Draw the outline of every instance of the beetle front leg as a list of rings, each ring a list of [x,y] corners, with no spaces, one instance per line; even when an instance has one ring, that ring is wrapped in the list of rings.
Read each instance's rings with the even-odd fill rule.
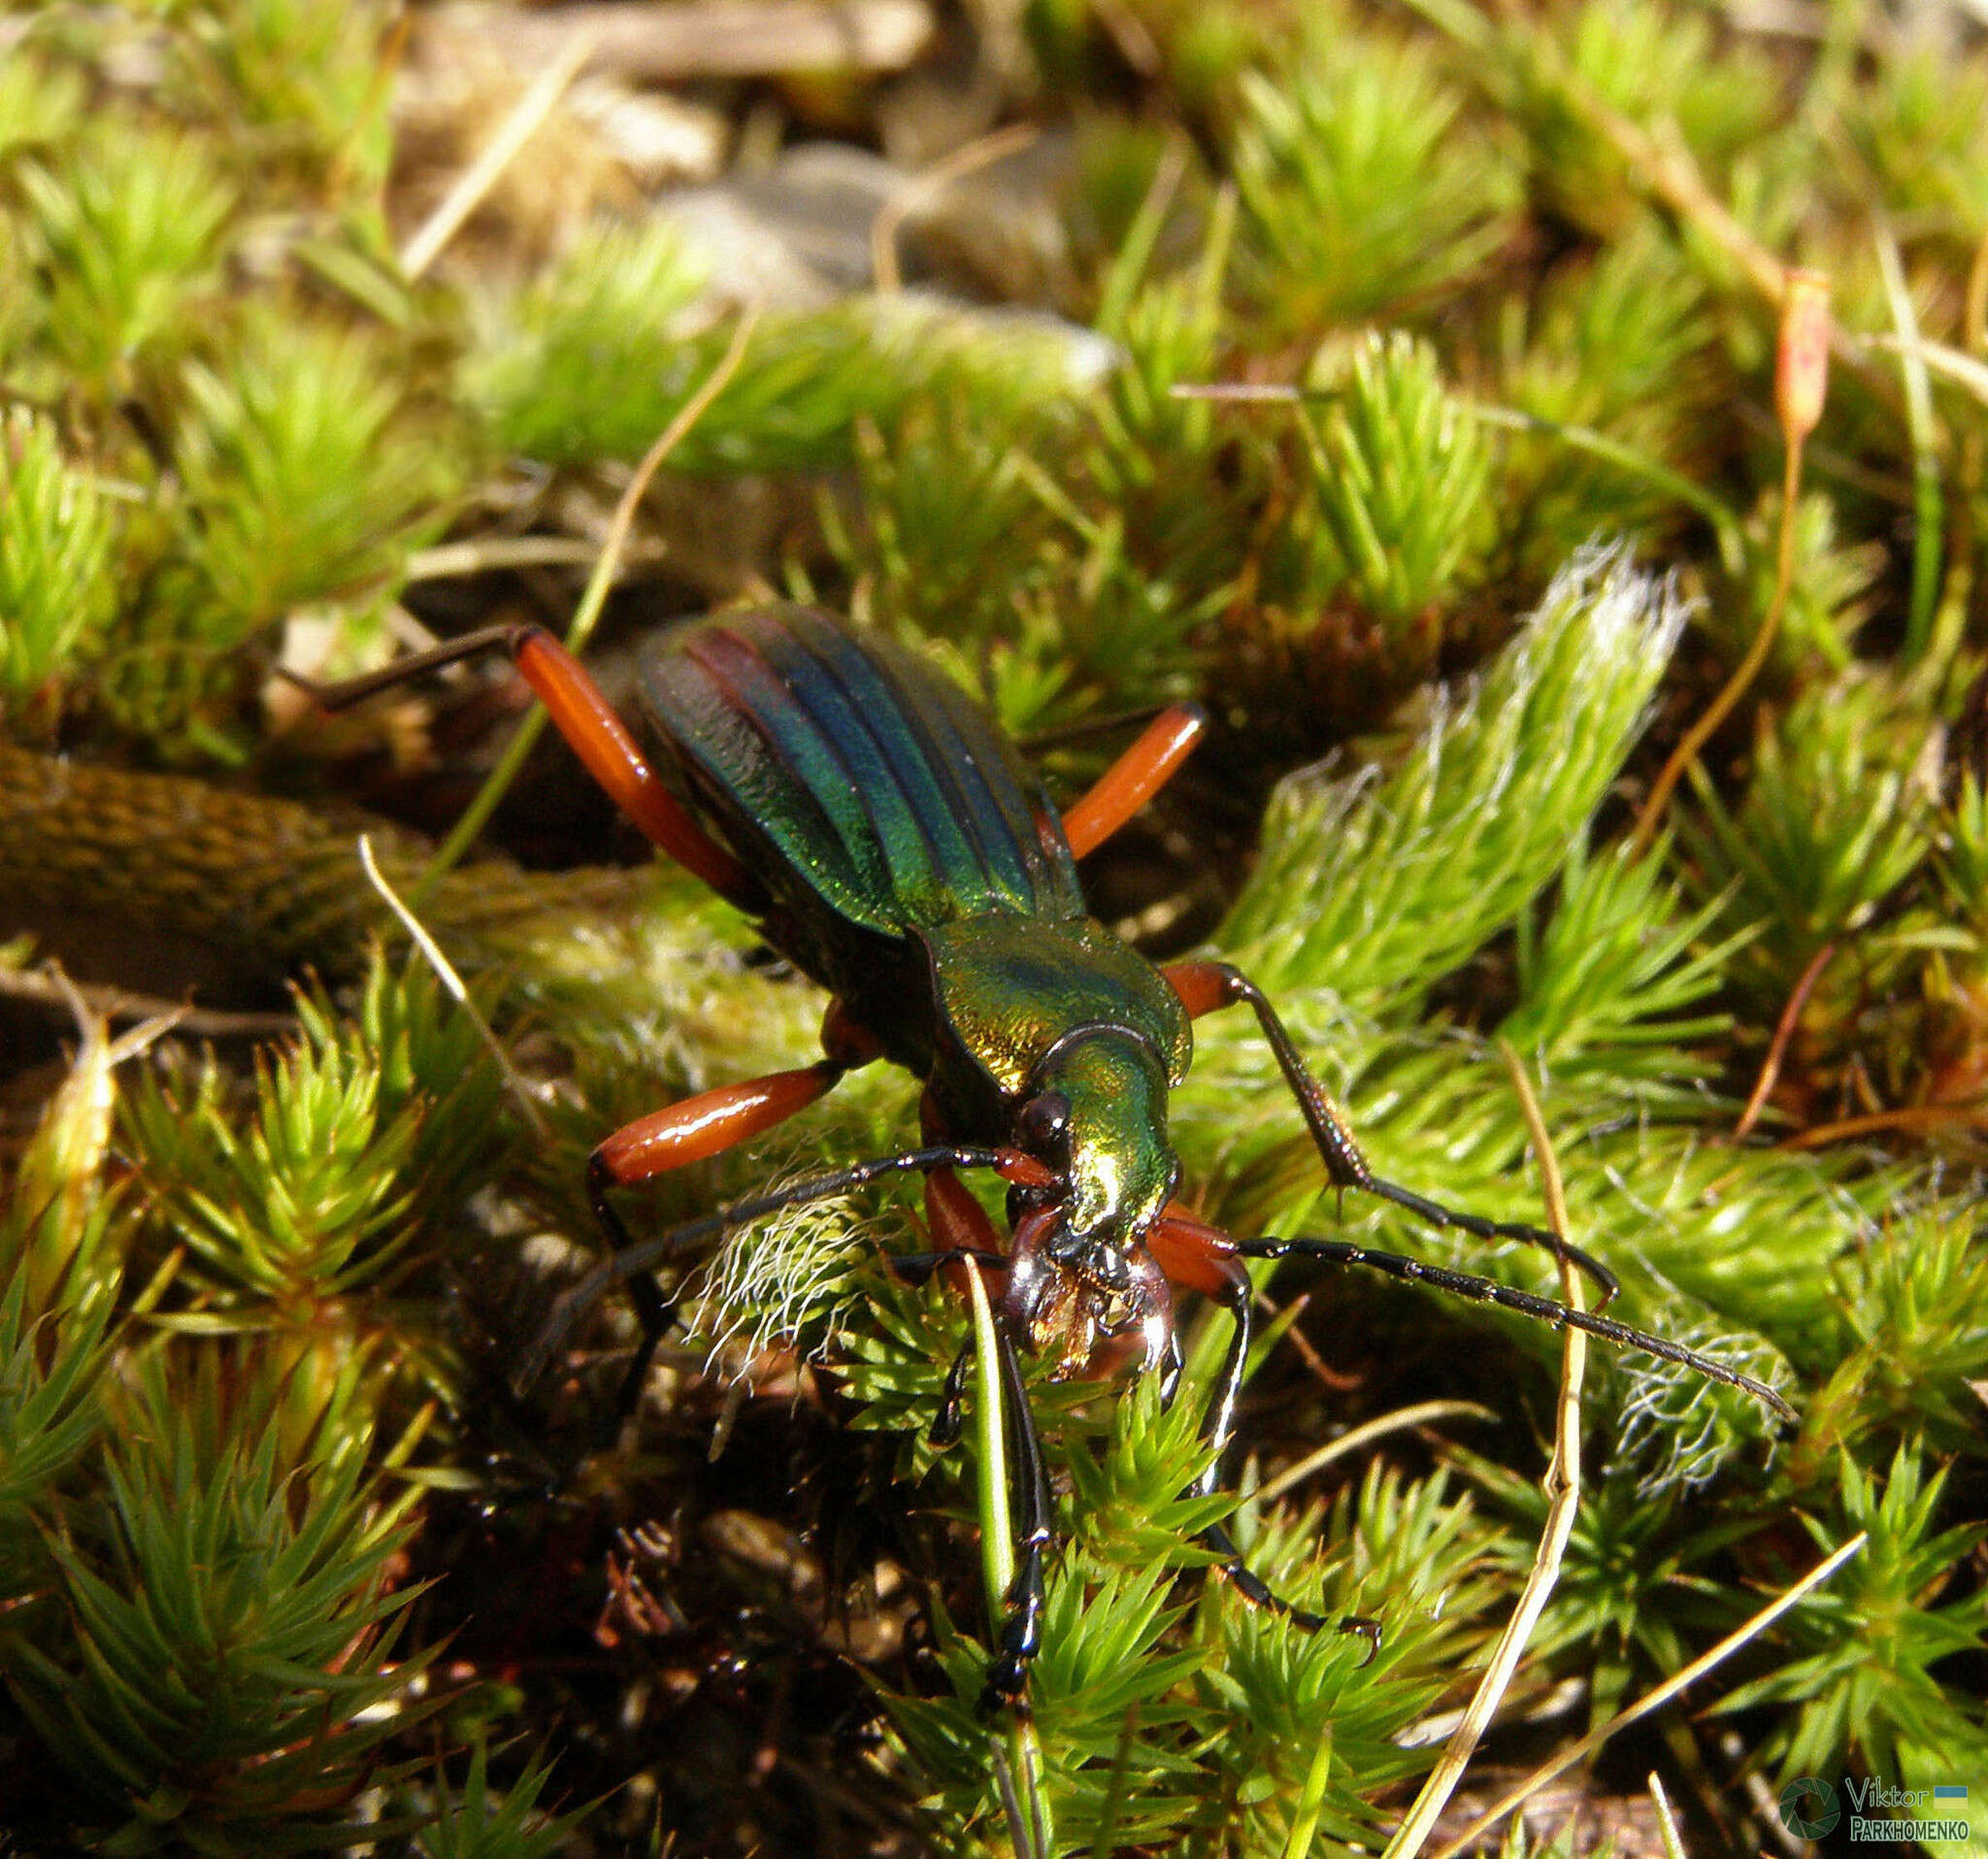
[[[1231,1244],[1240,1257],[1268,1260],[1291,1257],[1368,1268],[1405,1281],[1424,1283],[1457,1296],[1523,1313],[1556,1327],[1569,1326],[1611,1344],[1688,1368],[1704,1377],[1745,1391],[1790,1422],[1800,1418],[1784,1397],[1773,1387],[1701,1352],[1627,1325],[1494,1280],[1342,1241],[1305,1237],[1268,1237]]]
[[[1202,1436],[1211,1448],[1209,1460],[1190,1490],[1195,1497],[1211,1496],[1219,1481],[1221,1463],[1233,1440],[1252,1332],[1254,1288],[1237,1253],[1236,1244],[1226,1233],[1182,1212],[1168,1212],[1148,1233],[1148,1245],[1170,1278],[1216,1298],[1230,1313],[1232,1330],[1214,1393],[1206,1411]],[[1249,1604],[1284,1614],[1303,1630],[1315,1631],[1329,1624],[1325,1618],[1279,1596],[1247,1566],[1235,1540],[1219,1522],[1202,1531],[1202,1542],[1224,1558],[1220,1571]],[[1376,1622],[1362,1616],[1348,1616],[1336,1623],[1338,1632],[1360,1635],[1369,1641],[1368,1662],[1379,1651],[1380,1630]]]
[[[1045,1558],[1051,1536],[1051,1508],[1041,1440],[1016,1353],[1006,1324],[997,1314],[994,1324],[1001,1381],[1008,1414],[1014,1427],[1018,1452],[1014,1479],[1019,1504],[1016,1573],[1004,1601],[1008,1610],[976,1711],[984,1720],[1007,1705],[1025,1711],[1029,1670],[1040,1649],[1046,1598]]]
[[[949,1269],[957,1290],[961,1259],[970,1259],[982,1269],[1003,1270],[1008,1265],[991,1221],[951,1169],[936,1169],[926,1176],[924,1194],[927,1228],[935,1246],[931,1252],[891,1261],[898,1274],[922,1281],[935,1270]],[[928,1437],[935,1446],[950,1445],[959,1438],[966,1373],[974,1357],[971,1334],[950,1366]]]
[[[1620,1281],[1601,1261],[1547,1230],[1520,1222],[1498,1221],[1448,1207],[1373,1174],[1338,1104],[1312,1075],[1290,1034],[1260,988],[1229,963],[1191,960],[1162,970],[1192,1019],[1236,1003],[1249,1006],[1300,1108],[1334,1186],[1361,1190],[1401,1208],[1438,1229],[1455,1229],[1486,1241],[1506,1240],[1538,1245],[1583,1272],[1599,1288],[1602,1309],[1620,1291]]]

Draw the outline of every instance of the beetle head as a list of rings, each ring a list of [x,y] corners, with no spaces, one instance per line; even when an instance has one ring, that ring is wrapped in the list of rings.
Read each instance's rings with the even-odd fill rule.
[[[1148,1367],[1159,1361],[1172,1326],[1170,1291],[1142,1240],[1173,1191],[1178,1168],[1166,1135],[1167,1073],[1153,1043],[1127,1027],[1098,1023],[1079,1027],[1058,1040],[1035,1070],[1034,1088],[1016,1118],[1016,1142],[1052,1171],[1056,1179],[1045,1188],[1018,1190],[1011,1211],[1018,1217],[1005,1310],[1035,1347],[1060,1346],[1066,1373],[1080,1367],[1101,1340],[1141,1331]]]

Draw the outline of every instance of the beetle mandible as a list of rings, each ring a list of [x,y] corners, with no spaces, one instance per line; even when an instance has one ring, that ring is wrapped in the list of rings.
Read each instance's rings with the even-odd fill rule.
[[[1331,1183],[1386,1199],[1434,1226],[1553,1247],[1612,1293],[1612,1276],[1543,1230],[1448,1208],[1375,1175],[1267,997],[1233,965],[1202,958],[1157,967],[1087,913],[1075,862],[1118,830],[1176,773],[1207,727],[1195,706],[1165,710],[1076,805],[1060,813],[1011,745],[967,694],[910,655],[810,608],[773,607],[721,614],[673,629],[641,666],[641,701],[662,755],[653,765],[583,668],[539,627],[487,628],[317,695],[341,707],[422,671],[502,645],[594,779],[657,846],[754,920],[769,945],[830,992],[819,1062],[705,1092],[616,1130],[591,1152],[587,1192],[614,1252],[561,1299],[519,1375],[535,1376],[576,1316],[616,1279],[628,1282],[644,1334],[620,1393],[630,1408],[674,1311],[652,1269],[773,1212],[902,1171],[921,1173],[935,1251],[896,1263],[914,1278],[966,1255],[998,1277],[999,1380],[1022,1447],[1016,1575],[981,1700],[983,1710],[1022,1701],[1041,1632],[1051,1508],[1014,1344],[1056,1353],[1060,1372],[1076,1373],[1110,1339],[1126,1339],[1171,1399],[1181,1370],[1173,1287],[1213,1296],[1232,1316],[1231,1335],[1204,1425],[1211,1453],[1195,1494],[1209,1493],[1234,1428],[1251,1333],[1249,1260],[1295,1256],[1366,1266],[1534,1315],[1685,1365],[1792,1412],[1767,1385],[1678,1344],[1494,1281],[1340,1241],[1307,1238],[1235,1239],[1175,1201],[1180,1169],[1167,1128],[1168,1096],[1188,1075],[1194,1019],[1230,1005],[1249,1008],[1304,1117]],[[609,1194],[760,1136],[821,1096],[848,1071],[884,1057],[920,1079],[923,1145],[742,1200],[636,1245]],[[990,1170],[1009,1183],[1009,1245],[959,1180],[960,1170]],[[1322,1624],[1271,1594],[1218,1526],[1207,1538],[1246,1598]],[[964,1358],[950,1373],[942,1420],[955,1414]]]

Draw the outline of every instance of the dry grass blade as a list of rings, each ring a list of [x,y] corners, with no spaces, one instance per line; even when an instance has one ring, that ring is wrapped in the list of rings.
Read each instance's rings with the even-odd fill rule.
[[[1547,1764],[1535,1771],[1433,1858],[1454,1859],[1476,1844],[1495,1826],[1561,1774],[1588,1756],[1613,1735],[1657,1710],[1759,1634],[1829,1578],[1869,1542],[1868,1533],[1861,1531],[1766,1608],[1757,1612],[1732,1634],[1633,1706],[1568,1747]]]
[[[1737,1144],[1749,1135],[1765,1108],[1776,1082],[1786,1050],[1809,995],[1836,949],[1835,941],[1826,942],[1810,959],[1797,982],[1778,1020],[1762,1070],[1730,1138]]]
[[[990,1646],[999,1642],[1016,1571],[995,1318],[977,1264],[966,1257],[964,1263],[975,1328],[977,1434],[978,1444],[977,1507],[981,1529],[982,1569],[989,1618]],[[1049,1810],[1044,1794],[1042,1751],[1032,1717],[1019,1708],[1011,1711],[1005,1737],[999,1728],[989,1731],[991,1761],[1004,1804],[1016,1859],[1046,1859],[1049,1852]]]
[[[635,515],[653,476],[699,421],[737,373],[763,312],[754,304],[742,312],[723,355],[703,383],[680,408],[638,464],[613,512],[593,574],[566,639],[568,648],[577,652],[589,635],[618,569],[632,530]]]
[[[974,1323],[976,1357],[975,1390],[978,1453],[977,1494],[982,1532],[982,1569],[986,1602],[993,1631],[998,1634],[1007,1597],[1015,1576],[1001,1387],[997,1370],[998,1350],[993,1315],[977,1265],[971,1258],[964,1261]]]
[[[1384,1859],[1414,1859],[1429,1836],[1504,1697],[1520,1657],[1555,1585],[1578,1508],[1580,1486],[1579,1437],[1580,1399],[1587,1341],[1579,1330],[1566,1329],[1554,1446],[1543,1483],[1549,1498],[1546,1521],[1529,1577],[1470,1704],[1438,1763],[1386,1849]],[[1564,1243],[1568,1221],[1563,1182],[1543,1118],[1521,1061],[1510,1046],[1501,1041],[1501,1049],[1539,1158],[1550,1230]],[[1572,1262],[1561,1260],[1562,1295],[1571,1308],[1579,1309],[1580,1286]]]
[[[411,584],[525,567],[581,565],[595,558],[595,547],[588,539],[567,536],[490,536],[416,550],[408,557],[406,580]]]
[[[109,1142],[109,1073],[115,1067],[145,1052],[154,1042],[182,1026],[192,1011],[184,1006],[170,1006],[116,1039],[109,1041],[85,990],[78,986],[59,964],[50,963],[47,971],[52,987],[72,1012],[84,1046],[71,1066],[72,1080],[84,1075],[86,1059],[91,1080],[84,1093],[93,1101],[93,1114],[101,1132],[96,1144],[100,1149]]]
[[[1005,126],[961,148],[927,170],[907,180],[874,216],[870,236],[873,275],[877,291],[889,295],[902,289],[902,279],[897,259],[896,240],[906,218],[931,203],[956,182],[1032,145],[1042,133],[1036,124],[1023,123]]]
[[[520,96],[478,156],[403,248],[400,263],[404,277],[410,283],[420,277],[464,224],[496,181],[545,122],[592,52],[593,35],[577,31],[566,38],[557,53]]]
[[[1649,1792],[1656,1814],[1667,1859],[1686,1859],[1685,1848],[1666,1791],[1659,1776],[1653,1771],[1648,1777]]]
[[[552,1134],[523,1077],[515,1070],[505,1048],[438,943],[408,905],[398,895],[376,862],[369,834],[360,834],[357,844],[360,862],[371,884],[405,929],[451,997],[465,1012],[487,1049],[491,1052],[508,1086],[536,1135],[548,1142]]]
[[[1665,763],[1637,820],[1631,844],[1639,853],[1648,850],[1672,794],[1768,660],[1790,597],[1805,443],[1820,415],[1826,385],[1826,364],[1832,326],[1828,306],[1829,282],[1821,274],[1798,270],[1787,272],[1783,288],[1783,315],[1777,350],[1776,404],[1784,442],[1782,493],[1773,596],[1747,650],[1712,702],[1693,723]]]
[[[911,64],[934,35],[934,17],[924,0],[858,0],[853,4],[823,4],[821,0],[705,0],[704,4],[624,4],[622,0],[580,0],[580,4],[549,8],[453,4],[436,9],[424,18],[424,33],[451,54],[457,43],[475,43],[519,72],[537,68],[580,31],[588,41],[588,70],[632,84],[679,83],[699,79],[770,77],[785,73],[889,72]]]
[[[1979,401],[1988,404],[1988,365],[1950,346],[1919,337],[1909,338],[1889,332],[1874,332],[1860,339],[1873,351],[1916,356],[1930,372],[1941,375]]]
[[[74,1012],[79,1001],[83,1011],[111,1021],[144,1020],[150,1025],[199,1038],[271,1038],[292,1029],[295,1017],[288,1013],[209,1010],[111,986],[74,983],[58,970],[46,974],[0,968],[0,997]]]
[[[1356,1426],[1306,1456],[1258,1488],[1255,1497],[1260,1504],[1273,1501],[1338,1459],[1356,1453],[1380,1439],[1404,1430],[1457,1418],[1490,1420],[1497,1417],[1492,1411],[1471,1401],[1434,1400],[1406,1407]]]

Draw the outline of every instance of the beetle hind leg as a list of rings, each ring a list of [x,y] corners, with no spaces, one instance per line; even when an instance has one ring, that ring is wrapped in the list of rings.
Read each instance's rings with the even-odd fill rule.
[[[519,675],[545,705],[552,723],[609,797],[654,844],[727,900],[750,913],[764,902],[760,886],[746,866],[710,836],[650,767],[635,740],[583,666],[547,631],[535,625],[501,625],[482,629],[397,660],[382,670],[327,686],[292,677],[323,709],[341,710],[427,672],[498,648],[508,651]]]
[[[1167,710],[1146,726],[1139,738],[1061,818],[1066,841],[1074,854],[1082,857],[1116,832],[1172,778],[1207,731],[1206,714],[1196,705],[1176,705]]]

